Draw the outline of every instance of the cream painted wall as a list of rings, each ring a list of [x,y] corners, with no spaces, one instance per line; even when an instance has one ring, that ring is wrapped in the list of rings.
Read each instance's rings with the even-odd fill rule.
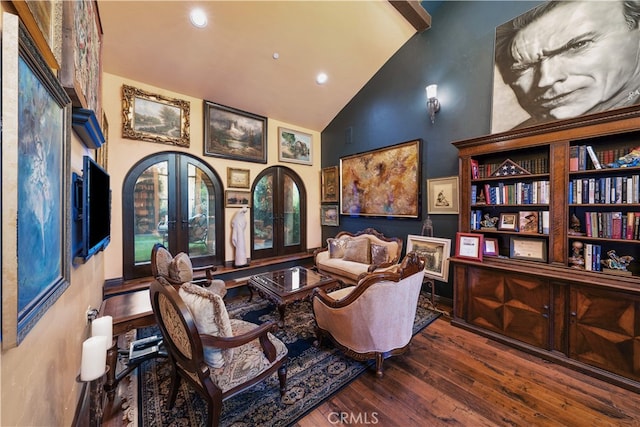
[[[80,367],[82,342],[89,336],[90,330],[86,320],[87,306],[99,307],[102,299],[102,288],[104,277],[104,253],[99,253],[85,264],[71,267],[70,286],[36,324],[19,346],[1,351],[0,362],[1,397],[0,402],[0,426],[71,426],[82,387],[76,380]],[[83,155],[92,153],[72,133],[71,150],[71,171],[81,172]],[[15,138],[3,135],[3,148],[15,142]],[[14,12],[11,5],[6,2],[1,2],[2,11]],[[1,233],[5,236],[16,235],[16,230],[3,229]],[[6,169],[3,173],[12,173]]]
[[[108,157],[108,171],[111,176],[112,198],[112,234],[111,243],[105,251],[105,279],[121,278],[123,273],[122,254],[122,184],[127,173],[140,159],[154,153],[165,151],[181,151],[196,156],[216,170],[226,190],[227,167],[249,169],[251,183],[264,168],[278,164],[278,144],[277,133],[280,126],[311,134],[313,139],[312,165],[305,165],[290,163],[281,163],[296,172],[303,180],[307,194],[307,247],[312,248],[321,246],[320,205],[320,173],[321,163],[320,132],[303,128],[269,118],[267,125],[268,132],[267,143],[268,164],[239,161],[203,156],[203,100],[176,93],[111,74],[103,74],[103,107],[109,124]],[[186,148],[150,142],[122,138],[122,88],[123,83],[152,93],[190,101],[190,147]],[[225,208],[225,261],[234,260],[234,248],[231,242],[231,221],[238,208]],[[249,233],[247,229],[246,235],[246,247],[249,248]]]

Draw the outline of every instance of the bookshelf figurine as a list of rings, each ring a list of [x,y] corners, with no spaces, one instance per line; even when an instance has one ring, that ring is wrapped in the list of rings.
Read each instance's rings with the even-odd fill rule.
[[[483,229],[495,229],[497,228],[496,224],[498,223],[499,218],[497,217],[491,217],[489,213],[485,213],[484,215],[484,219],[480,222],[482,230]]]
[[[620,157],[614,162],[607,165],[608,167],[613,168],[621,168],[632,167],[640,165],[640,146],[635,148],[625,155]]]
[[[632,273],[627,271],[627,267],[634,259],[633,257],[628,255],[622,256],[618,256],[615,250],[609,250],[607,253],[608,259],[601,260],[601,264],[607,268],[611,270],[617,270],[618,273],[630,274]]]
[[[569,259],[569,263],[573,269],[585,269],[585,261],[583,255],[582,256],[583,243],[579,241],[574,241],[572,244],[572,255]]]
[[[477,197],[475,205],[482,205],[486,204],[486,201],[484,191],[479,191]]]
[[[574,214],[573,213],[570,222],[570,229],[568,233],[570,235],[582,236],[586,234],[582,232],[581,231],[581,223],[578,217]]]

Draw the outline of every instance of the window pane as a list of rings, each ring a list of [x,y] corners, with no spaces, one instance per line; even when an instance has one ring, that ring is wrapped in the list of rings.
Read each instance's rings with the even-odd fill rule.
[[[290,177],[285,175],[284,186],[284,242],[285,246],[300,245],[300,201],[299,190],[295,182]]]
[[[199,168],[192,164],[188,164],[188,206],[189,228],[189,254],[194,256],[201,255],[215,255],[215,241],[216,237],[215,226],[215,192],[213,184],[207,175]]]
[[[167,219],[168,207],[168,180],[167,171],[168,163],[164,161],[155,164],[142,172],[136,181],[134,189],[134,232],[135,264],[149,262],[152,247],[156,243],[162,243],[166,245],[166,241],[168,229]]]
[[[273,174],[269,174],[261,178],[259,182],[256,184],[253,196],[254,222],[254,249],[265,249],[273,247]]]

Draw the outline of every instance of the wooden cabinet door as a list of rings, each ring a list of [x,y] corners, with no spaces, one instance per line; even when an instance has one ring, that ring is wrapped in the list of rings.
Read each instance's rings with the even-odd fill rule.
[[[478,268],[469,268],[468,311],[468,322],[481,327],[544,349],[549,349],[549,313],[550,289],[548,281],[531,276]]]
[[[635,380],[640,382],[640,297],[621,292],[585,288],[574,286],[571,288],[570,329],[570,357],[580,361]]]

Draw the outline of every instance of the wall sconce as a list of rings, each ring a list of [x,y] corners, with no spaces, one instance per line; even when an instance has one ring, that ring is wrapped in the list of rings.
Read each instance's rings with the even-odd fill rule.
[[[430,119],[432,123],[435,123],[435,115],[440,109],[440,103],[437,97],[437,84],[433,84],[426,87],[427,102],[427,106]]]

